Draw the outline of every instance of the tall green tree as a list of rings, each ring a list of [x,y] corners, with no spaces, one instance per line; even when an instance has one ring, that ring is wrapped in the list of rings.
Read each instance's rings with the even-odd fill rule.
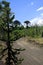
[[[10,27],[10,23],[12,25],[14,17],[14,15],[12,15],[10,7],[10,3],[5,1],[2,1],[0,5],[0,10],[1,14],[0,15],[0,19],[2,20],[1,27],[2,28],[5,33],[6,31],[6,35],[5,39],[6,37],[8,38],[4,41],[8,41],[6,43],[6,48],[2,50],[1,54],[0,59],[4,57],[5,55],[6,59],[5,57],[6,61],[6,65],[13,65],[13,63],[16,65],[18,65],[20,63],[22,63],[20,62],[24,59],[18,58],[18,54],[20,54],[20,51],[25,50],[20,48],[18,49],[14,49],[12,48],[10,36],[12,31],[13,31],[11,25]],[[6,56],[7,56],[7,57],[6,58]]]
[[[27,20],[23,22],[26,24],[26,28],[28,28],[28,24],[30,24],[30,21]]]
[[[17,29],[18,26],[19,28],[21,24],[20,21],[16,20],[14,21],[14,25]]]

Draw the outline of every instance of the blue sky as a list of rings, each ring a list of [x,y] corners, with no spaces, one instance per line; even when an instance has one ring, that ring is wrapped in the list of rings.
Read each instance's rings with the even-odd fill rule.
[[[42,24],[43,22],[43,0],[6,0],[10,2],[10,6],[12,10],[12,11],[15,15],[15,19],[19,20],[22,24],[25,20],[29,20],[32,24],[37,24],[35,23],[40,24]]]

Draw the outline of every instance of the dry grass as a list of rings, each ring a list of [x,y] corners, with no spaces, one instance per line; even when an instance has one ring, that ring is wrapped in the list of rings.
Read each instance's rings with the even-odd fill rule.
[[[36,38],[28,37],[28,41],[36,42],[37,43],[41,45],[43,45],[43,38]]]

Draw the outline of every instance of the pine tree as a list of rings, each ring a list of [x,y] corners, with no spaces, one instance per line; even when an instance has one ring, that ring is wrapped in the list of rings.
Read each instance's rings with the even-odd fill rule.
[[[0,18],[2,21],[2,25],[1,23],[2,30],[6,33],[6,37],[8,37],[3,41],[7,41],[6,44],[6,48],[2,50],[0,58],[1,60],[4,56],[8,56],[4,59],[6,59],[6,65],[13,65],[13,63],[16,65],[17,65],[23,61],[23,59],[19,58],[18,59],[18,54],[20,54],[20,50],[21,51],[25,50],[20,48],[18,49],[13,49],[11,43],[10,35],[13,30],[12,29],[13,26],[10,26],[10,23],[12,25],[14,17],[14,15],[12,15],[10,7],[10,3],[5,1],[2,1],[0,5],[0,9],[1,15],[0,13]]]

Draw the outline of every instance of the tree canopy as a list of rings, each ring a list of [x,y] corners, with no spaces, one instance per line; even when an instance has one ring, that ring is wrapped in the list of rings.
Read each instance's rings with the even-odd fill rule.
[[[28,24],[30,24],[30,21],[27,20],[23,22],[26,24],[26,28],[28,28]]]

